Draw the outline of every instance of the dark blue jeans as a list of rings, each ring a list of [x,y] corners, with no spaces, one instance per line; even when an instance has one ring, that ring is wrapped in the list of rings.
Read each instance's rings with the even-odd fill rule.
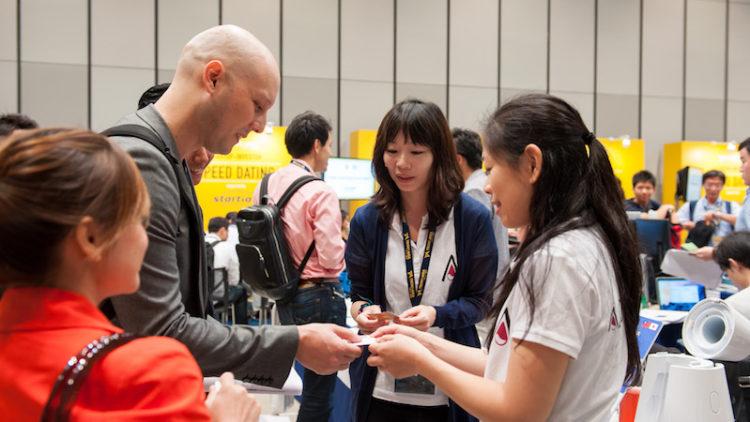
[[[299,290],[291,302],[283,304],[277,303],[280,320],[283,325],[302,325],[310,323],[332,323],[342,326],[346,326],[346,307],[343,293],[339,283],[324,283],[319,285]],[[336,373],[323,376],[305,368],[303,376],[303,384],[302,399],[297,420],[299,422],[323,422],[328,421],[332,406],[332,397],[337,377]]]

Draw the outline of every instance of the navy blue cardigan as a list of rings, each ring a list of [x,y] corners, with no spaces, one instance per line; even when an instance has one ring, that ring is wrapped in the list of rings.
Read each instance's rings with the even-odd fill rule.
[[[498,262],[498,254],[489,211],[477,201],[462,193],[455,204],[454,219],[458,271],[449,289],[448,300],[444,306],[436,306],[435,326],[443,328],[446,340],[474,347],[481,347],[474,324],[483,319],[491,303],[491,288],[494,284]],[[345,256],[348,274],[351,281],[352,301],[369,300],[385,309],[386,300],[384,282],[384,277],[388,232],[388,228],[380,221],[377,207],[371,202],[357,210],[351,221]],[[353,421],[366,421],[377,374],[377,369],[366,365],[366,360],[369,354],[367,351],[350,365],[351,387],[353,399],[352,415]],[[452,401],[450,407],[452,421],[477,421]]]

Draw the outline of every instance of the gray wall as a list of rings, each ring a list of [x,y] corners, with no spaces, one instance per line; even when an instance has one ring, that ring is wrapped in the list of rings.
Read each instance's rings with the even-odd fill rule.
[[[376,128],[385,111],[395,102],[411,95],[434,101],[447,113],[451,125],[480,129],[482,121],[500,102],[526,91],[549,92],[572,102],[599,137],[627,135],[646,139],[647,168],[659,172],[663,143],[679,140],[741,140],[750,135],[750,0],[232,0],[0,0],[0,112],[24,112],[45,125],[71,125],[103,129],[134,108],[141,92],[154,83],[170,80],[182,46],[193,34],[219,23],[232,23],[247,28],[267,44],[282,65],[282,92],[268,119],[283,125],[299,112],[312,108],[329,118],[335,127],[336,146],[346,156],[350,132],[362,128]]]

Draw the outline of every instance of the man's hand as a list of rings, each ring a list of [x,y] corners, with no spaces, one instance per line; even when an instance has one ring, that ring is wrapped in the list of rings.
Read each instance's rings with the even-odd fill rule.
[[[690,221],[686,221],[686,222],[681,223],[682,227],[687,230],[692,230],[695,226],[695,222]]]
[[[714,248],[710,246],[705,246],[690,252],[690,254],[700,259],[704,260],[709,261],[713,259],[713,256]]]
[[[298,326],[299,336],[299,345],[297,351],[296,358],[304,367],[322,375],[328,375],[347,368],[352,360],[361,355],[362,351],[360,347],[350,344],[359,341],[359,337],[347,328],[331,324],[308,324]]]
[[[714,220],[714,218],[718,218],[717,212],[713,211],[709,211],[705,213],[703,219],[706,224],[711,224]]]
[[[399,316],[399,324],[410,326],[422,331],[427,331],[434,323],[436,316],[436,312],[435,307],[423,305],[417,305],[403,312]]]
[[[258,421],[261,410],[260,404],[256,401],[254,397],[246,392],[245,388],[234,383],[234,377],[232,373],[224,372],[220,378],[220,383],[217,387],[212,387],[205,402],[213,421],[222,421],[231,422],[236,421],[253,422]]]
[[[370,333],[374,331],[380,327],[388,324],[388,321],[376,319],[377,318],[370,318],[370,314],[377,314],[383,312],[378,304],[365,307],[355,318],[356,323],[357,322],[358,326],[362,332],[366,333]]]

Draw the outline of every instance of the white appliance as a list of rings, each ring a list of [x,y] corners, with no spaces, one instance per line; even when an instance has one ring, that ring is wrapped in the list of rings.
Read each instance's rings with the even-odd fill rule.
[[[656,353],[648,357],[644,380],[641,389],[635,422],[670,422],[674,421],[691,422],[730,422],[734,419],[723,365],[706,360],[682,354]]]

